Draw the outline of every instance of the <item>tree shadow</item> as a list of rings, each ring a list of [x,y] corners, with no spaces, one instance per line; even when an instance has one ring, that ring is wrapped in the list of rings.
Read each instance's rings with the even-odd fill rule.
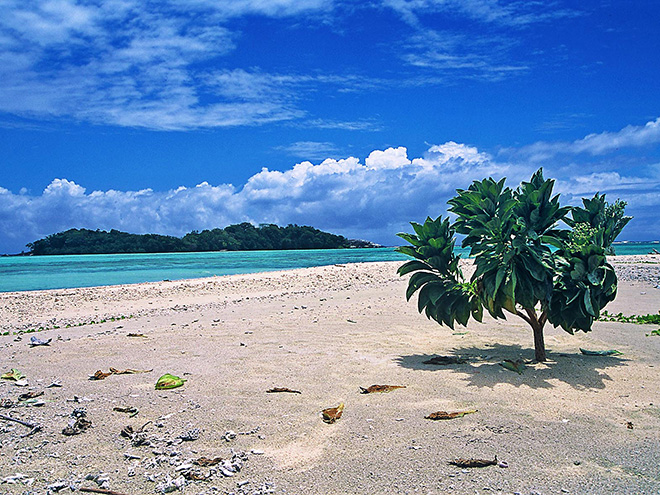
[[[617,356],[587,356],[580,353],[559,353],[547,352],[548,361],[541,363],[532,362],[535,350],[515,345],[506,345],[494,344],[487,347],[463,347],[452,350],[443,355],[466,359],[466,364],[441,365],[423,364],[438,354],[420,354],[399,356],[394,360],[399,366],[410,369],[429,371],[446,371],[465,374],[468,386],[492,388],[499,383],[507,383],[517,387],[526,386],[533,388],[554,388],[553,380],[563,382],[577,390],[604,389],[607,382],[612,380],[605,370],[626,365],[627,359]],[[499,364],[504,360],[521,360],[525,362],[522,375],[504,368]]]

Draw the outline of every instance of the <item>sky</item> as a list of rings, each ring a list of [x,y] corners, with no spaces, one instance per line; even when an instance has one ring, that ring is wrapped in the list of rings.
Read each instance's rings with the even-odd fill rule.
[[[0,0],[0,253],[20,253],[27,243],[71,227],[175,235],[242,222],[309,225],[345,236],[391,245],[398,243],[397,232],[410,231],[409,222],[446,214],[447,200],[474,180],[505,177],[513,188],[539,168],[554,179],[563,204],[574,204],[599,192],[628,202],[627,213],[635,216],[619,240],[660,240],[660,3],[655,0],[545,0]]]

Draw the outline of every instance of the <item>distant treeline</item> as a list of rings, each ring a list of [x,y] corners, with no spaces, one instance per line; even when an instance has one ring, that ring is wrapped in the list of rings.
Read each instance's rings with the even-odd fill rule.
[[[358,240],[350,240],[342,236],[332,234],[307,226],[289,225],[283,228],[273,224],[263,224],[257,227],[249,223],[243,223],[220,229],[194,231],[180,238],[172,236],[153,234],[131,234],[115,230],[107,231],[83,229],[72,229],[51,235],[28,244],[29,254],[34,255],[87,254],[150,253],[259,250],[314,249],[360,248],[378,246],[370,242]]]

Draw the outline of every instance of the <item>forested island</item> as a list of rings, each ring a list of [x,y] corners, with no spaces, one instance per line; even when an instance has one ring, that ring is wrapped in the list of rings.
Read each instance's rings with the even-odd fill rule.
[[[153,234],[132,234],[115,230],[108,231],[83,229],[72,229],[54,234],[28,244],[28,255],[99,254],[190,252],[268,250],[321,249],[380,247],[376,244],[360,240],[350,240],[342,236],[325,232],[309,226],[290,225],[283,227],[272,224],[263,224],[257,227],[247,222],[239,224],[210,230],[194,231],[181,237]]]

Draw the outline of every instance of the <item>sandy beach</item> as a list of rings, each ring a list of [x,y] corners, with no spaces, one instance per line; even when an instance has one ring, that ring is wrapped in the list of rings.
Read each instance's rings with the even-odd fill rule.
[[[140,494],[180,492],[188,494],[491,494],[660,494],[660,336],[645,336],[659,326],[599,321],[591,333],[571,335],[548,326],[545,332],[549,361],[528,364],[521,375],[499,366],[501,360],[534,358],[532,331],[520,318],[476,323],[450,330],[418,314],[415,301],[405,302],[406,279],[395,274],[400,263],[365,263],[268,273],[120,286],[0,294],[1,373],[16,369],[25,374],[27,385],[18,387],[14,380],[0,379],[0,414],[25,422],[0,421],[0,494],[65,493],[91,487],[99,493]],[[660,308],[660,255],[612,257],[619,276],[619,296],[606,310],[627,315],[657,313]],[[448,463],[455,458],[495,459],[500,465],[465,469]],[[182,387],[155,391],[156,380],[167,372],[187,380]],[[322,422],[320,411],[345,403],[344,415],[332,425]],[[477,411],[454,420],[434,421],[424,418],[435,411]],[[360,388],[378,384],[406,386],[388,393],[360,394]],[[434,356],[463,357],[464,363],[445,365],[423,364]],[[62,433],[78,416],[92,422],[73,436]],[[108,372],[110,368],[143,372],[111,375],[102,380],[88,379],[98,370]],[[579,349],[622,351],[618,356],[584,356]],[[29,346],[31,336],[52,341],[46,346]],[[274,387],[288,388],[301,393],[266,393]],[[45,392],[34,398],[19,402],[20,394]],[[224,460],[206,467],[200,458]]]

